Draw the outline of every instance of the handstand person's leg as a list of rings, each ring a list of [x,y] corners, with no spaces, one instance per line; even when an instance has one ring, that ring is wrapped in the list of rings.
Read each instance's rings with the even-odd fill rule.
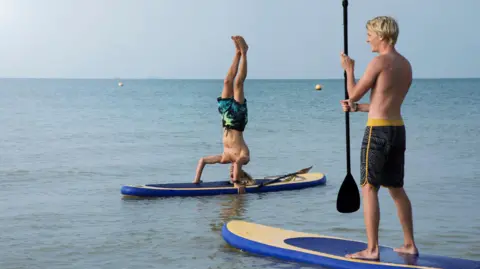
[[[235,37],[232,36],[232,41],[233,39],[236,48],[235,55],[233,59],[233,61],[230,67],[224,80],[224,86],[222,91],[221,98],[229,98],[233,97],[233,83],[237,73],[238,67],[240,60],[240,54],[241,56],[240,48],[238,42]]]
[[[235,80],[234,87],[234,98],[238,103],[243,104],[245,99],[244,94],[244,82],[247,76],[247,56],[248,46],[243,38],[243,37],[240,36],[236,38],[240,48],[241,56],[241,60],[238,72],[238,74]]]

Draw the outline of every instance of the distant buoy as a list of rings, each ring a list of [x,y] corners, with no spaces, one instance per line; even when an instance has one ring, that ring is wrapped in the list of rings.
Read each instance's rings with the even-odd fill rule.
[[[122,81],[121,83],[120,81],[118,84],[119,87],[122,87],[123,85]]]
[[[315,88],[317,90],[321,90],[322,88],[323,87],[319,84],[317,84]]]

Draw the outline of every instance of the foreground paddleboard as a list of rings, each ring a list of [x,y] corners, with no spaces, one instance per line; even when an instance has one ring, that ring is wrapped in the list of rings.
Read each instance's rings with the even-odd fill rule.
[[[225,241],[232,246],[245,251],[257,254],[293,261],[318,265],[327,268],[353,268],[357,269],[388,268],[392,269],[396,268],[449,269],[480,269],[480,261],[477,261],[424,254],[416,255],[404,255],[394,252],[392,248],[382,246],[380,249],[380,261],[368,261],[344,258],[346,254],[360,251],[366,248],[366,243],[341,238],[310,234],[286,230],[238,220],[234,220],[225,224],[222,229],[222,235]]]
[[[131,185],[126,185],[121,187],[121,193],[126,196],[147,197],[187,196],[200,196],[211,195],[234,194],[238,194],[238,189],[227,181],[217,181],[215,182],[205,182],[197,184],[189,183],[177,183],[155,184],[139,185],[135,186]],[[273,180],[271,179],[256,179],[256,185],[247,186],[245,190],[248,193],[270,192],[301,189],[323,185],[326,183],[326,176],[321,173],[309,173],[305,174],[300,174],[285,181],[281,181],[260,187],[258,185]]]

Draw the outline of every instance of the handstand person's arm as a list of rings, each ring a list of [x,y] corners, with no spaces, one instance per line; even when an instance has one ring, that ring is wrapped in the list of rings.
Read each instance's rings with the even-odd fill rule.
[[[242,156],[234,163],[233,172],[233,180],[234,182],[239,181],[242,175],[241,173],[242,171],[242,166],[248,163],[250,159],[248,156]]]
[[[203,157],[199,159],[196,171],[196,175],[195,178],[194,183],[199,183],[204,168],[206,164],[213,164],[220,163],[222,160],[222,155],[211,155],[213,156],[209,156]]]

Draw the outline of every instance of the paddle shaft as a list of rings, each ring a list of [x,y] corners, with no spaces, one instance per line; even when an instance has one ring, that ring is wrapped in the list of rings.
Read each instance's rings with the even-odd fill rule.
[[[271,180],[267,182],[263,183],[258,186],[258,188],[267,185],[277,182],[284,178],[286,178],[290,176],[299,174],[299,171],[296,172],[284,175],[273,180]]]
[[[296,174],[299,174],[303,170],[307,171],[304,173],[306,173],[314,166],[310,166],[312,167],[305,168],[293,173],[287,174],[288,177],[289,176]],[[281,174],[283,175],[278,175],[265,177],[262,179],[271,179],[273,178],[274,180],[278,178],[278,177],[282,177],[286,176],[286,174]]]
[[[348,0],[343,0],[342,4],[343,6],[343,19],[344,41],[344,52],[347,56],[348,54],[348,13],[347,9],[348,5]],[[346,129],[346,158],[347,170],[347,174],[351,174],[350,151],[350,136],[349,115],[349,111],[347,111],[346,113],[345,111]],[[344,81],[345,95],[345,99],[349,99],[349,97],[347,85],[347,74],[345,70],[344,73]]]
[[[296,174],[297,173],[291,173],[293,174],[288,174],[275,179],[258,185],[258,188],[263,187],[263,186],[278,182],[279,181],[282,179]]]

